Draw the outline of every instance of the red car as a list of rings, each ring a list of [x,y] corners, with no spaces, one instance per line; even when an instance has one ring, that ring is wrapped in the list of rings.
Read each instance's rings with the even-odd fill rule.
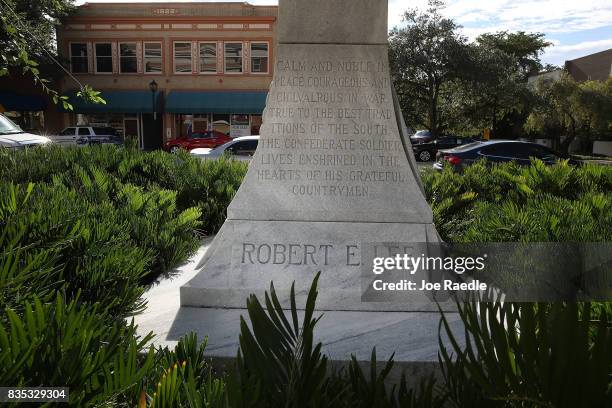
[[[233,140],[232,138],[223,133],[216,131],[207,131],[203,132],[193,133],[187,136],[170,140],[164,144],[164,150],[174,153],[180,149],[190,151],[197,148],[213,148]]]

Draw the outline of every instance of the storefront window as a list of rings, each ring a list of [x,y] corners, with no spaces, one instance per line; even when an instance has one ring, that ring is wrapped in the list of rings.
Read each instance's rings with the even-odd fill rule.
[[[268,48],[268,43],[251,43],[251,72],[256,73],[268,73],[268,63],[269,59]]]
[[[213,129],[224,134],[229,135],[230,133],[230,115],[228,114],[213,114]]]
[[[161,43],[155,42],[144,42],[144,67],[145,73],[162,73],[162,47]]]
[[[137,47],[136,43],[120,43],[119,47],[120,49],[120,73],[137,73],[138,69],[137,58]]]
[[[225,43],[225,72],[230,73],[239,73],[243,72],[242,53],[242,43]]]
[[[74,73],[88,73],[88,52],[86,43],[70,43],[70,49],[71,71]]]
[[[96,73],[112,73],[113,69],[112,51],[112,47],[111,43],[95,43],[95,49]]]
[[[249,115],[241,115],[235,114],[231,115],[231,119],[230,136],[233,137],[238,137],[250,135],[250,129],[249,125],[250,123],[249,119]]]
[[[192,73],[192,65],[191,42],[174,42],[174,73]]]
[[[200,57],[199,65],[199,69],[200,73],[216,73],[217,71],[216,43],[199,43],[199,59]]]

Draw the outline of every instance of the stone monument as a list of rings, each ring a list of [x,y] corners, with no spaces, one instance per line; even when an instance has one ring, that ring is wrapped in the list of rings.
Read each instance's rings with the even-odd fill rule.
[[[364,243],[425,243],[438,241],[431,210],[424,198],[409,141],[401,136],[401,115],[395,107],[388,63],[387,32],[387,0],[280,0],[277,46],[273,81],[267,100],[259,145],[244,181],[228,209],[227,219],[201,263],[200,273],[181,288],[181,309],[206,308],[203,319],[219,322],[218,314],[235,317],[236,328],[249,293],[261,296],[273,280],[279,295],[288,295],[290,284],[295,280],[299,306],[304,304],[306,293],[316,272],[321,271],[317,309],[326,312],[318,336],[334,359],[344,359],[361,350],[367,359],[372,347],[398,353],[396,358],[410,360],[435,360],[437,351],[438,306],[424,295],[412,294],[402,302],[361,302],[361,250]],[[209,343],[214,350],[214,333],[211,327]]]

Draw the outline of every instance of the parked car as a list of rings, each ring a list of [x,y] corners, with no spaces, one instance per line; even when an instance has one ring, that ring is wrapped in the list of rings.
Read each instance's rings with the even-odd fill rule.
[[[250,161],[257,148],[259,136],[243,136],[231,140],[231,141],[224,144],[213,149],[207,148],[191,149],[191,154],[206,160],[212,160],[217,159],[224,154],[229,154],[234,159],[246,161]]]
[[[504,140],[494,140],[483,142],[476,142],[445,150],[440,150],[437,156],[437,160],[433,167],[438,170],[441,170],[446,162],[459,170],[470,164],[480,159],[485,159],[490,162],[506,162],[513,161],[522,165],[528,165],[531,158],[538,158],[548,165],[552,165],[559,160],[569,159],[570,164],[577,165],[579,162],[566,156],[556,152],[549,148],[538,144],[528,142]]]
[[[15,149],[24,149],[22,148],[45,145],[51,142],[51,139],[44,136],[40,136],[25,132],[16,124],[7,117],[1,114],[0,115],[0,147]]]
[[[53,141],[60,144],[67,145],[75,144],[80,145],[109,144],[119,145],[124,143],[121,137],[114,128],[107,126],[72,126],[66,128],[56,136],[52,136]]]
[[[194,149],[205,148],[214,148],[230,141],[233,139],[225,134],[217,131],[212,130],[212,131],[199,132],[191,133],[190,135],[173,139],[165,143],[164,150],[174,153],[180,149],[190,151]]]
[[[420,130],[410,136],[410,140],[413,145],[418,144],[431,142],[434,138],[433,134],[430,131],[426,130]]]
[[[474,142],[475,140],[471,138],[466,138],[446,136],[424,143],[413,145],[413,149],[416,159],[425,162],[436,159],[436,155],[439,150],[452,148]]]

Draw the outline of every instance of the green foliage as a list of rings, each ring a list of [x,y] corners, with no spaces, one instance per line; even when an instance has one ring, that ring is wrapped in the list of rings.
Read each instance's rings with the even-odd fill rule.
[[[430,0],[425,10],[410,9],[405,12],[403,25],[392,30],[389,36],[389,56],[393,80],[407,124],[414,129],[428,129],[435,135],[451,132],[471,136],[480,134],[484,128],[492,128],[494,136],[515,138],[521,135],[522,127],[531,109],[532,96],[527,86],[527,76],[542,69],[540,55],[549,44],[541,33],[509,32],[485,33],[472,42],[463,37],[456,22],[443,16],[445,2],[440,0]]]
[[[423,127],[430,130],[436,136],[448,127],[447,117],[452,107],[452,90],[447,86],[459,77],[461,67],[467,55],[467,40],[459,34],[457,23],[442,16],[443,2],[436,0],[430,0],[426,11],[412,9],[405,12],[403,18],[404,27],[392,29],[389,38],[389,53],[392,75],[402,109],[408,126],[416,129]]]
[[[612,167],[588,165],[573,167],[563,161],[553,166],[547,166],[535,159],[530,166],[522,167],[512,163],[492,165],[480,162],[468,167],[460,174],[447,167],[443,172],[430,172],[423,175],[427,198],[432,207],[436,226],[444,240],[459,242],[559,242],[564,241],[603,242],[612,240]]]
[[[291,286],[291,313],[290,320],[286,317],[272,284],[270,288],[270,295],[265,295],[265,309],[254,294],[246,301],[253,332],[241,317],[240,349],[243,356],[238,355],[239,372],[247,378],[240,378],[240,383],[249,383],[252,377],[257,382],[259,399],[258,403],[267,406],[319,406],[324,402],[333,406],[333,401],[321,401],[325,394],[327,362],[327,358],[321,354],[321,343],[313,344],[314,328],[321,317],[313,318],[315,302],[317,294],[316,288],[319,274],[314,280],[308,296],[302,321],[300,326],[295,298],[295,287]]]
[[[600,308],[595,316],[589,304],[556,304],[496,303],[466,303],[459,306],[459,313],[466,329],[467,344],[465,349],[459,345],[444,315],[442,319],[443,330],[451,340],[451,353],[440,341],[440,362],[449,391],[450,400],[459,407],[505,407],[509,406],[577,407],[606,407],[612,396],[609,377],[612,361],[612,338],[609,325],[609,312]]]
[[[586,142],[597,139],[610,139],[612,135],[612,78],[604,82],[590,81],[578,83],[565,72],[559,81],[552,81],[543,79],[537,82],[534,91],[536,102],[535,106],[525,124],[525,130],[533,135],[552,137],[561,151],[567,152],[569,146],[577,137]],[[560,140],[561,135],[567,136],[564,140]]]
[[[6,317],[0,320],[0,383],[4,386],[23,387],[40,385],[70,387],[70,403],[74,406],[97,406],[101,403],[119,399],[135,401],[139,393],[139,383],[153,366],[154,355],[152,347],[147,353],[145,346],[151,336],[140,339],[135,334],[135,326],[117,322],[109,324],[110,319],[104,316],[106,312],[100,305],[84,306],[76,298],[68,303],[58,294],[54,302],[42,303],[37,297],[31,302],[25,302],[23,314],[19,315],[11,309],[6,309]],[[142,358],[138,355],[143,352],[147,354]]]
[[[201,212],[199,219],[201,229],[207,233],[214,233],[220,228],[226,217],[226,209],[238,189],[247,169],[247,163],[226,159],[211,161],[204,161],[191,156],[186,151],[173,155],[160,151],[146,153],[133,149],[124,149],[102,145],[85,148],[63,148],[58,146],[42,149],[32,149],[20,152],[0,152],[0,180],[10,180],[16,183],[43,182],[51,182],[54,176],[65,174],[69,179],[73,167],[77,165],[85,169],[95,168],[125,184],[130,184],[148,190],[171,190],[176,192],[176,209],[181,212],[197,206]]]
[[[3,227],[0,233],[0,287],[7,289],[0,293],[0,307],[15,306],[35,292],[42,298],[56,290],[63,290],[70,298],[80,291],[80,299],[85,302],[100,302],[113,308],[118,318],[142,310],[143,285],[185,260],[198,247],[201,226],[211,232],[220,227],[225,217],[225,212],[246,170],[246,166],[229,161],[207,163],[187,155],[171,155],[163,152],[145,153],[136,150],[104,146],[81,148],[64,148],[53,146],[45,149],[30,149],[16,152],[0,150],[0,216]]]
[[[418,389],[408,389],[405,376],[402,376],[399,387],[389,387],[388,377],[393,368],[393,355],[381,369],[377,363],[376,350],[372,351],[368,372],[364,372],[362,364],[354,356],[346,368],[328,374],[328,359],[321,351],[322,345],[313,343],[315,326],[322,316],[314,318],[319,272],[314,279],[309,291],[301,323],[296,302],[294,284],[289,295],[290,308],[286,313],[282,307],[272,283],[265,295],[265,309],[254,294],[246,302],[252,330],[241,317],[240,349],[235,369],[228,379],[228,402],[231,407],[283,406],[288,407],[375,407],[386,408],[398,407],[421,408],[442,407],[445,400],[443,392],[436,387],[434,377],[422,379]]]
[[[206,346],[206,340],[200,344],[195,334],[190,334],[180,339],[173,352],[165,348],[158,351],[158,360],[157,367],[169,367],[161,372],[156,372],[153,378],[155,379],[154,385],[148,394],[148,403],[150,407],[227,407],[227,397],[226,384],[223,378],[216,378],[209,364],[205,360],[204,353]]]

